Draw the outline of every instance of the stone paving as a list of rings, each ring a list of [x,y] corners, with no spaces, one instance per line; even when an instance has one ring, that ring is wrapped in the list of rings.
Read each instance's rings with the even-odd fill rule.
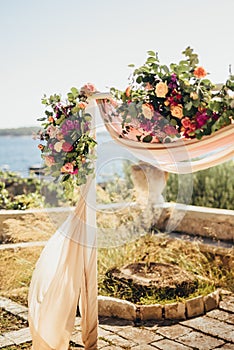
[[[140,323],[114,318],[100,317],[98,330],[99,334],[98,349],[109,350],[127,349],[140,350],[153,350],[157,349],[168,350],[188,350],[190,349],[209,350],[213,349],[234,350],[234,295],[226,292],[223,296],[218,308],[209,312],[202,316],[177,322],[168,320],[163,322],[149,321]],[[0,335],[0,346],[1,350],[8,349],[9,346],[14,345],[20,349],[20,345],[26,344],[30,344],[31,338],[29,328],[26,327],[19,330],[7,332]],[[0,298],[0,307],[12,314],[27,321],[27,308],[16,303],[6,298]],[[71,339],[71,344],[72,348],[83,348],[81,338],[80,318],[77,317],[73,333]]]

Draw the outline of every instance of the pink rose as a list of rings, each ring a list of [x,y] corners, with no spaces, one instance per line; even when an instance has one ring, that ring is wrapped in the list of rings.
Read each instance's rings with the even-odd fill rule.
[[[189,118],[188,117],[184,117],[181,121],[182,125],[186,128],[189,128],[191,124],[191,122]]]
[[[89,83],[85,84],[80,90],[80,92],[88,96],[90,96],[97,91],[95,86],[93,84]]]
[[[55,126],[51,125],[47,128],[47,132],[46,130],[47,134],[51,137],[49,138],[55,138],[58,132],[58,130]]]
[[[65,141],[62,145],[62,150],[65,152],[70,152],[73,148],[73,147],[70,143],[66,142]]]
[[[47,156],[43,159],[45,159],[45,164],[50,167],[55,163],[54,157],[52,156]]]
[[[74,169],[74,167],[72,163],[67,163],[61,168],[61,172],[64,173],[73,173]]]

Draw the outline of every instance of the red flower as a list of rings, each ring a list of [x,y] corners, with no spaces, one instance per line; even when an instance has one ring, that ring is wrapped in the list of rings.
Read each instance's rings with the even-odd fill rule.
[[[62,149],[64,152],[68,152],[72,151],[73,147],[70,143],[66,142],[64,142],[62,146]]]

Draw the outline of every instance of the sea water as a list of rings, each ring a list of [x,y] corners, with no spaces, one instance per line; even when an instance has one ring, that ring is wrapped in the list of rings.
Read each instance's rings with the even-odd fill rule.
[[[0,168],[20,173],[23,177],[27,177],[29,174],[29,168],[33,166],[42,166],[42,162],[40,152],[37,146],[39,144],[39,140],[33,140],[32,136],[0,136]],[[97,133],[97,140],[98,144],[97,149],[97,159],[96,170],[97,182],[106,182],[112,179],[116,175],[122,177],[124,165],[126,162],[131,163],[135,163],[136,161],[135,157],[126,149],[116,144],[111,138],[108,133],[104,131]]]

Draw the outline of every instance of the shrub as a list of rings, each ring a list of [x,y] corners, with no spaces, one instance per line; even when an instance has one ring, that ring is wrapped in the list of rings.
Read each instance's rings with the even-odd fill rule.
[[[234,162],[233,160],[218,166],[205,170],[197,172],[193,174],[193,188],[191,201],[191,205],[234,210],[234,179],[233,174],[234,166]],[[176,174],[170,174],[167,184],[165,200],[170,201],[177,201],[179,176]]]

